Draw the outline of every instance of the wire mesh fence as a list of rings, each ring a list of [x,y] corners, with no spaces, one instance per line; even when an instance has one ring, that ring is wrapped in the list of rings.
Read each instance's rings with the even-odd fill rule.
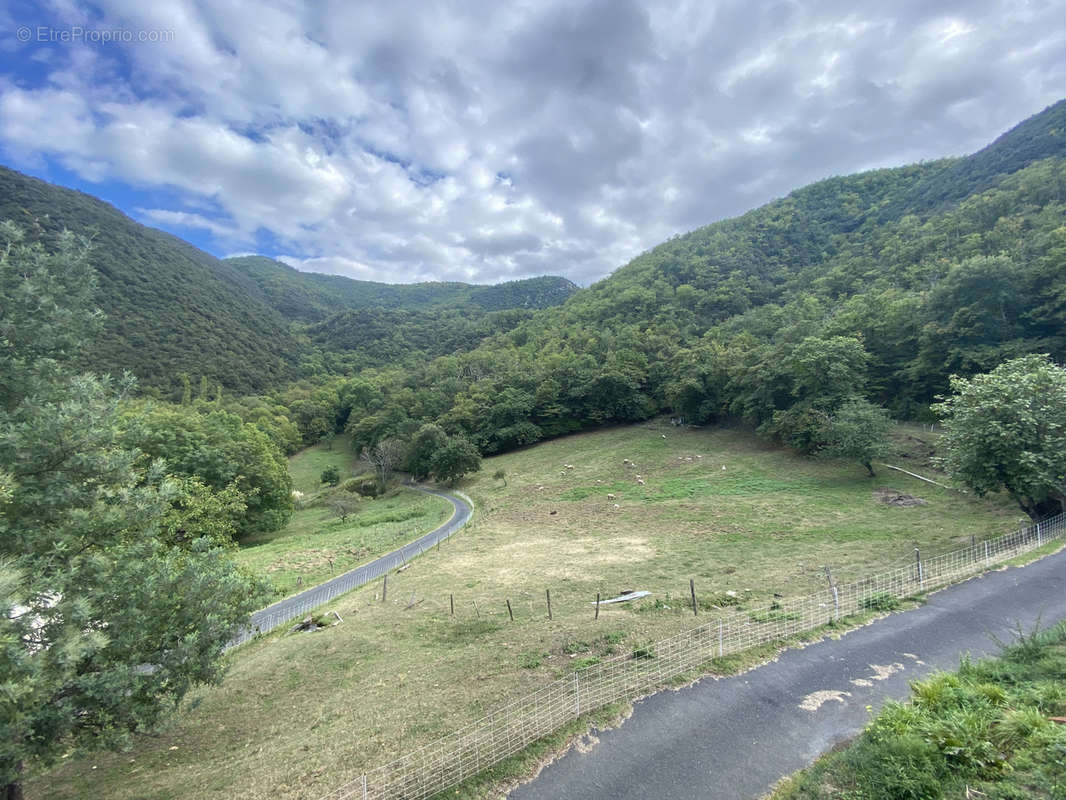
[[[442,526],[396,550],[357,568],[254,613],[248,627],[240,631],[227,647],[235,647],[294,619],[305,617],[316,608],[330,602],[344,594],[383,576],[436,546],[466,524],[472,512],[473,504],[465,495],[455,492],[467,507],[456,506],[456,511],[448,522]],[[450,500],[449,495],[422,489],[422,490]]]
[[[1066,514],[992,539],[974,543],[969,547],[924,559],[917,550],[912,564],[850,583],[830,586],[820,593],[775,602],[767,612],[735,610],[672,637],[579,670],[501,708],[463,728],[366,773],[326,795],[321,800],[424,800],[452,787],[511,756],[586,713],[617,702],[634,700],[683,676],[690,676],[714,659],[806,632],[855,614],[885,608],[890,602],[933,590],[1064,537],[1066,530]]]

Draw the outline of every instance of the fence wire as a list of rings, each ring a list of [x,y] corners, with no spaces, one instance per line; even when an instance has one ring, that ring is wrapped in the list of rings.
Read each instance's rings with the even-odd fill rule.
[[[780,600],[767,612],[734,611],[645,648],[581,669],[497,710],[467,726],[371,771],[323,796],[322,800],[425,800],[493,766],[586,713],[617,702],[637,699],[683,676],[690,676],[711,660],[802,633],[855,614],[884,607],[889,598],[901,599],[942,587],[965,576],[979,573],[998,563],[1036,549],[1053,540],[1062,539],[1066,528],[1066,514],[956,551],[915,561],[907,566],[799,598]]]

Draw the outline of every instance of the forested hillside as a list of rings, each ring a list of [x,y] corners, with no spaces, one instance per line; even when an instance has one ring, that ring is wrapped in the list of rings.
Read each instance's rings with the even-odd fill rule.
[[[360,448],[391,438],[409,442],[427,422],[492,454],[593,425],[639,421],[664,411],[693,423],[736,418],[807,453],[824,448],[826,424],[878,419],[880,406],[900,418],[929,418],[929,404],[948,388],[949,375],[982,373],[1015,356],[1039,351],[1066,359],[1066,105],[1065,100],[1032,117],[971,156],[827,179],[739,217],[715,223],[660,244],[585,291],[555,277],[483,287],[448,284],[384,285],[300,272],[263,257],[218,261],[167,235],[136,225],[105,204],[4,170],[1,214],[49,236],[61,226],[98,230],[93,258],[101,274],[100,303],[109,315],[107,333],[94,354],[96,368],[130,367],[149,382],[180,393],[182,371],[226,386],[230,409],[259,424],[286,451],[347,428]]]
[[[316,384],[337,396],[336,415],[363,445],[391,436],[406,438],[428,420],[471,438],[483,452],[497,452],[591,425],[637,421],[665,411],[692,422],[737,418],[806,452],[818,449],[818,426],[861,401],[884,406],[898,417],[929,418],[929,403],[948,388],[948,375],[984,372],[1005,360],[1031,351],[1066,359],[1066,102],[1061,102],[1020,125],[974,156],[830,179],[802,189],[738,218],[716,223],[663,243],[557,308],[541,311],[472,351],[413,366],[383,368],[353,376],[321,374]]]
[[[539,309],[561,304],[577,290],[577,286],[565,278],[548,276],[484,286],[452,282],[435,282],[408,284],[390,284],[355,280],[341,276],[302,272],[280,262],[259,256],[224,259],[224,263],[237,269],[257,285],[266,301],[287,319],[306,323],[321,322],[334,313],[351,310],[375,308],[422,312],[464,309],[474,313],[510,309]]]
[[[0,219],[15,222],[29,239],[53,248],[60,231],[68,229],[91,240],[89,260],[99,276],[96,303],[107,315],[102,330],[80,356],[80,367],[117,374],[129,369],[144,385],[162,388],[165,394],[180,392],[182,373],[241,394],[282,385],[296,378],[305,347],[290,335],[285,319],[257,297],[245,278],[216,258],[175,237],[133,221],[112,206],[86,194],[55,186],[0,166]]]

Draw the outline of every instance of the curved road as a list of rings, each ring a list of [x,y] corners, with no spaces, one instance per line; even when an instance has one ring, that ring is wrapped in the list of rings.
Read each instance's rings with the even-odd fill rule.
[[[252,614],[250,626],[240,632],[228,646],[234,647],[291,620],[301,616],[347,592],[364,585],[411,560],[450,536],[465,525],[472,516],[472,506],[467,500],[441,491],[437,491],[414,485],[408,487],[449,500],[454,509],[452,517],[441,526],[396,550],[381,556],[372,561],[275,603]]]
[[[1023,567],[995,571],[935,593],[921,609],[893,614],[838,638],[783,652],[778,659],[747,673],[724,679],[706,679],[677,691],[663,691],[635,704],[632,717],[618,728],[597,733],[598,744],[580,753],[573,749],[543,769],[538,777],[507,795],[512,800],[556,800],[561,797],[594,800],[753,800],[766,794],[777,780],[805,767],[832,746],[857,734],[869,720],[868,705],[878,709],[887,698],[903,699],[909,695],[909,682],[938,669],[957,669],[960,654],[987,655],[999,649],[995,640],[1008,641],[1019,624],[1027,633],[1038,623],[1044,627],[1066,618],[1066,550]]]

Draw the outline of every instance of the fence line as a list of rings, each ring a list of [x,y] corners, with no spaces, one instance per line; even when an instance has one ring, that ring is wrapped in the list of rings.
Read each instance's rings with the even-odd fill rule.
[[[512,755],[586,713],[620,701],[630,701],[647,694],[680,677],[691,675],[715,658],[794,636],[860,612],[882,608],[889,598],[901,599],[939,588],[965,576],[977,574],[1002,561],[1036,549],[1066,534],[1066,513],[1054,518],[962,549],[926,559],[917,558],[909,565],[845,585],[834,585],[821,592],[790,600],[779,600],[766,612],[734,611],[633,653],[608,659],[553,682],[440,739],[370,771],[324,796],[321,800],[424,800],[456,785]]]
[[[298,594],[280,601],[252,614],[250,625],[239,632],[226,648],[235,647],[298,617],[304,617],[314,609],[352,590],[360,587],[402,566],[449,537],[466,524],[472,513],[473,503],[465,494],[454,492],[468,506],[465,510],[453,502],[447,493],[421,489],[419,490],[448,499],[456,507],[452,517],[443,525],[400,548],[317,586],[312,587]]]

